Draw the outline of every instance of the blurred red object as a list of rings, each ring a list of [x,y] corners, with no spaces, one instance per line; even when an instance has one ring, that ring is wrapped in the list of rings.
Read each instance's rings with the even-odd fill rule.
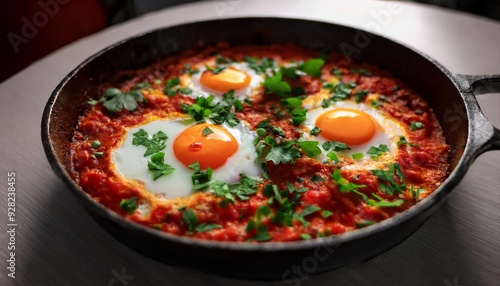
[[[85,36],[96,32],[106,27],[106,11],[99,0],[39,0],[7,1],[0,1],[1,8],[0,14],[0,34],[2,38],[0,46],[1,61],[0,76],[0,82],[6,79],[38,59],[65,45]]]

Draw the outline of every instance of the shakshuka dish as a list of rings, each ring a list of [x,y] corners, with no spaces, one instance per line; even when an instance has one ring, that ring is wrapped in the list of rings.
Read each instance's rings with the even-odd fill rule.
[[[347,61],[342,55],[306,49],[293,45],[231,46],[222,43],[202,50],[190,50],[171,56],[139,70],[120,72],[99,89],[102,94],[88,99],[88,109],[81,115],[71,143],[72,177],[94,200],[131,221],[171,234],[207,240],[240,242],[295,241],[337,235],[375,224],[404,211],[428,196],[444,181],[448,173],[448,146],[445,141],[442,130],[431,108],[419,95],[389,74],[372,65]]]

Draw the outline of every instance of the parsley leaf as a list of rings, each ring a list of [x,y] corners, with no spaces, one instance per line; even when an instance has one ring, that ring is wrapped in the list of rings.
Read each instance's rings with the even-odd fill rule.
[[[199,162],[195,162],[187,166],[191,169],[195,171],[194,172],[192,176],[192,181],[193,189],[196,190],[200,190],[208,187],[210,184],[212,177],[213,171],[209,166],[204,172],[201,168]]]
[[[316,127],[314,127],[314,128],[310,130],[310,134],[314,136],[320,134],[321,132],[320,128]]]
[[[313,158],[320,154],[321,154],[321,150],[318,146],[319,142],[315,141],[300,141],[296,143],[298,144],[297,145],[308,157]]]
[[[340,192],[353,192],[361,196],[364,201],[366,201],[367,197],[365,194],[361,193],[358,189],[366,187],[366,185],[362,185],[349,182],[349,181],[342,176],[339,169],[335,169],[333,174],[331,174],[332,179],[333,178],[337,185]]]
[[[267,69],[274,69],[276,65],[275,61],[271,59],[267,58],[258,59],[253,57],[245,56],[244,55],[243,59],[248,65],[251,69],[253,69],[256,73],[261,74],[265,73]]]
[[[265,158],[266,161],[273,161],[274,164],[277,165],[281,163],[294,163],[295,159],[301,157],[301,153],[299,149],[294,146],[295,141],[289,140],[291,141],[283,141],[282,143],[272,147],[269,151]]]
[[[313,182],[317,182],[324,181],[326,180],[322,177],[316,174],[314,174],[311,178],[310,180]]]
[[[164,159],[165,153],[161,152],[157,152],[151,156],[151,161],[148,161],[148,168],[153,174],[153,180],[157,180],[160,177],[164,175],[170,175],[176,169],[171,166],[167,164],[164,163]]]
[[[311,235],[310,235],[306,233],[302,233],[301,235],[300,233],[300,238],[304,240],[308,240],[312,239]]]
[[[301,216],[305,217],[318,211],[322,209],[321,208],[317,206],[312,205],[308,205],[304,207],[304,208],[300,214]]]
[[[384,200],[380,197],[375,194],[371,194],[379,201],[372,200],[374,199],[369,199],[367,200],[367,204],[368,206],[381,207],[395,207],[399,206],[404,203],[404,200],[403,199],[399,199],[395,201],[388,201]]]
[[[325,62],[323,59],[317,58],[319,59],[310,59],[305,62],[301,65],[299,67],[300,70],[311,76],[316,77],[320,77],[322,72],[321,69]]]
[[[137,146],[141,145],[147,148],[143,156],[145,157],[153,154],[157,153],[165,148],[168,137],[163,131],[159,131],[155,134],[149,140],[149,135],[144,129],[140,129],[139,131],[133,134],[134,137],[132,141],[133,145]]]
[[[142,93],[138,90],[132,90],[127,92],[123,92],[116,88],[108,88],[104,93],[104,101],[103,106],[109,111],[113,113],[119,112],[124,108],[129,111],[134,111],[138,105],[138,102],[143,102],[144,100]]]
[[[207,118],[213,121],[217,124],[221,124],[225,122],[232,127],[236,126],[240,122],[239,120],[232,111],[233,106],[237,106],[237,99],[234,98],[234,92],[235,91],[231,90],[223,95],[220,101],[216,103],[214,101],[215,98],[212,94],[208,97],[198,97],[194,103],[190,105],[184,104],[181,105],[181,110],[185,113],[189,115],[196,121],[200,121]]]
[[[412,131],[420,129],[424,127],[424,124],[422,122],[418,122],[412,121],[410,124],[410,131]]]
[[[381,144],[377,147],[373,146],[368,149],[367,154],[371,155],[369,156],[374,159],[379,157],[384,154],[389,152],[389,148],[385,144]]]
[[[246,231],[251,231],[255,229],[258,230],[256,234],[253,238],[258,241],[265,241],[271,239],[271,237],[268,232],[267,226],[263,225],[262,224],[262,219],[269,216],[271,214],[271,210],[268,206],[262,205],[260,205],[257,209],[254,218],[250,219],[247,224],[246,229]]]
[[[188,73],[189,75],[193,75],[199,73],[199,70],[191,68],[192,67],[186,64],[184,66],[184,71]]]
[[[357,228],[361,228],[369,226],[375,224],[376,222],[369,220],[364,220],[356,222],[356,226]]]
[[[129,199],[122,199],[119,204],[120,207],[124,210],[128,212],[128,214],[132,214],[137,208],[137,198],[138,197],[134,196]]]
[[[328,141],[322,144],[323,149],[326,151],[330,150],[331,149],[336,152],[339,152],[345,150],[351,150],[351,149],[348,145],[344,143],[339,141],[334,140],[332,141]]]
[[[196,232],[204,232],[222,228],[222,226],[218,224],[208,223],[210,224],[204,223],[200,223],[202,224],[197,225],[195,229]]]
[[[187,208],[183,211],[182,215],[181,220],[185,223],[188,230],[191,234],[195,229],[195,227],[198,223],[198,219],[195,213],[192,209]]]
[[[266,76],[263,85],[266,90],[268,94],[275,94],[281,97],[284,97],[291,92],[291,88],[289,84],[286,82],[281,80],[283,75],[280,71],[273,76]]]
[[[366,90],[362,90],[357,92],[354,95],[356,102],[358,102],[358,103],[363,101],[368,94],[370,92]]]
[[[202,131],[202,136],[204,137],[210,134],[214,133],[215,132],[208,127],[205,127]]]
[[[387,194],[402,193],[405,188],[406,190],[406,186],[404,183],[398,184],[395,180],[394,175],[398,175],[397,176],[402,183],[403,179],[403,174],[398,163],[389,163],[389,170],[372,170],[372,172],[379,180],[379,187],[383,192]]]
[[[228,202],[235,202],[235,197],[242,201],[245,201],[251,199],[247,196],[257,193],[258,181],[249,177],[244,174],[240,174],[240,181],[234,184],[229,184],[222,181],[218,181],[214,182],[211,186],[213,190],[215,195],[225,198],[221,203],[222,207]]]

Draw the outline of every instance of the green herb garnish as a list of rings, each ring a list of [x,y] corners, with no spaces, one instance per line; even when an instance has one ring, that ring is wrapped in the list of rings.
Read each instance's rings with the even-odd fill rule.
[[[210,184],[212,177],[213,171],[209,166],[204,172],[201,168],[199,162],[195,162],[187,166],[191,169],[195,171],[194,172],[192,176],[192,181],[193,189],[195,190],[199,190],[207,188]]]
[[[132,141],[133,145],[137,146],[141,145],[147,148],[143,156],[145,157],[153,154],[157,153],[165,148],[168,137],[163,131],[159,131],[150,138],[148,134],[144,129],[140,129],[139,131],[133,134],[134,137]]]
[[[144,100],[142,93],[138,90],[134,89],[130,91],[126,92],[122,92],[122,91],[116,88],[108,88],[104,93],[104,97],[98,101],[103,101],[103,106],[110,112],[114,113],[119,112],[124,108],[129,111],[134,111],[138,105],[138,102],[143,102]]]
[[[167,164],[164,163],[164,159],[165,153],[161,152],[157,152],[151,156],[151,160],[149,161],[148,162],[148,169],[152,172],[153,176],[153,180],[157,180],[160,177],[164,175],[170,175],[176,169],[171,166]]]
[[[379,157],[383,155],[384,154],[389,152],[389,147],[388,149],[387,145],[381,144],[377,147],[373,146],[368,149],[367,154],[371,155],[369,156],[374,159]]]
[[[389,170],[372,170],[372,172],[379,180],[379,184],[378,182],[379,187],[383,192],[387,194],[402,193],[405,188],[406,190],[406,186],[403,182],[404,175],[401,170],[399,163],[389,163]],[[396,182],[394,176],[397,176],[401,184]]]
[[[137,208],[137,198],[138,197],[134,196],[129,199],[122,199],[119,204],[119,206],[129,214],[132,214]]]
[[[412,121],[410,124],[410,131],[418,130],[419,129],[423,128],[424,124],[422,122],[418,122]]]
[[[333,178],[337,185],[340,192],[353,192],[361,196],[364,201],[366,201],[367,197],[367,196],[359,191],[360,188],[362,188],[366,187],[366,185],[362,185],[349,182],[347,179],[342,176],[339,169],[335,169],[332,175],[330,176]]]

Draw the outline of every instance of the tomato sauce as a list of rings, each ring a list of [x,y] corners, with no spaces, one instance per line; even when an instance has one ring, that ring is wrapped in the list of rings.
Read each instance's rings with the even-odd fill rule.
[[[341,167],[353,163],[348,160],[335,165],[327,164],[306,156],[296,159],[294,164],[275,164],[271,161],[265,162],[268,178],[259,183],[255,194],[249,195],[249,199],[221,204],[222,198],[208,191],[195,193],[187,198],[164,199],[148,192],[140,182],[129,180],[118,175],[112,162],[111,153],[120,144],[128,129],[146,123],[151,117],[166,118],[183,112],[180,105],[193,103],[194,99],[180,93],[171,97],[163,94],[166,80],[184,74],[186,65],[192,65],[214,58],[219,54],[235,61],[243,61],[244,56],[273,59],[278,62],[298,62],[319,57],[320,52],[307,50],[291,45],[253,46],[230,47],[224,44],[200,51],[189,51],[161,60],[146,68],[135,71],[128,71],[118,77],[121,81],[118,88],[123,91],[131,90],[137,83],[147,82],[150,86],[141,90],[145,100],[132,111],[109,112],[101,103],[91,105],[81,117],[71,143],[72,177],[94,200],[130,220],[171,234],[209,240],[242,242],[247,241],[290,241],[336,235],[387,219],[409,208],[433,192],[445,179],[448,174],[448,147],[438,122],[432,110],[422,98],[395,78],[371,65],[348,62],[339,55],[331,53],[322,67],[322,77],[336,76],[340,83],[356,83],[351,95],[363,89],[377,95],[382,104],[377,109],[401,123],[408,133],[406,140],[412,144],[400,144],[393,163],[398,163],[404,176],[405,190],[400,194],[388,194],[380,189],[380,180],[369,170],[349,170]],[[271,125],[282,129],[287,140],[297,140],[300,136],[300,130],[290,122],[290,116],[276,116],[276,110],[281,98],[261,89],[252,99],[250,104],[245,104],[243,110],[235,112],[236,117],[245,122],[254,131],[262,120],[268,119]],[[308,206],[315,206],[318,210],[304,216],[305,222],[293,217],[289,225],[276,222],[273,217],[280,209],[280,203],[270,203],[263,191],[266,185],[273,183],[282,191],[290,185],[296,190],[304,188],[297,203],[292,206],[294,214],[300,214]],[[366,186],[358,189],[360,193],[368,196],[375,194],[384,200],[391,201],[401,198],[404,202],[396,206],[386,207],[369,205],[360,194],[353,192],[341,192],[332,175],[335,169],[340,169],[343,177],[352,183]],[[290,86],[303,88],[307,96],[320,92],[323,84],[321,78],[303,75],[296,79],[286,79]],[[193,231],[183,215],[186,209],[192,209],[196,216],[197,224],[215,224],[219,227],[206,231]],[[256,220],[260,206],[268,206],[272,215],[262,215],[259,226],[267,231],[265,238],[256,240],[260,227],[249,228],[250,220]],[[146,204],[150,211],[145,215],[137,210],[130,212],[120,206],[122,201],[136,196],[137,203]],[[409,190],[409,186],[426,190],[417,197]],[[424,126],[416,130],[410,130],[412,122],[420,122]],[[100,141],[100,147],[91,146],[94,141]],[[360,69],[368,70],[369,74],[355,71]],[[113,86],[103,84],[102,91]],[[398,177],[394,176],[395,181],[400,183]]]

